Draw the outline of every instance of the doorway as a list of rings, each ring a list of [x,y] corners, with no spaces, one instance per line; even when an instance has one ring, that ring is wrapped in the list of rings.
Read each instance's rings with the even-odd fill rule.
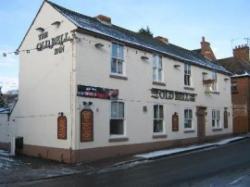
[[[197,131],[198,139],[199,141],[203,141],[205,137],[205,117],[207,113],[206,112],[206,107],[200,106],[198,107],[197,108],[197,129],[198,133]]]

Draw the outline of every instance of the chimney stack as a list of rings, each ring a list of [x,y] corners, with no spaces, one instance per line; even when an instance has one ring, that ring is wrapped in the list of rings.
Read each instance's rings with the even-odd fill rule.
[[[97,20],[104,24],[112,25],[111,24],[111,18],[107,16],[103,15],[99,15],[95,17]]]
[[[204,36],[202,37],[201,46],[201,55],[202,55],[206,58],[210,60],[216,60],[216,58],[210,46],[210,43],[206,41]]]
[[[158,37],[153,38],[165,44],[168,44],[169,42],[170,41],[166,38],[161,36],[156,36]]]
[[[236,46],[233,50],[233,54],[234,58],[241,60],[243,60],[250,61],[250,57],[249,54],[250,56],[249,50],[250,50],[248,45],[243,45],[239,46]]]

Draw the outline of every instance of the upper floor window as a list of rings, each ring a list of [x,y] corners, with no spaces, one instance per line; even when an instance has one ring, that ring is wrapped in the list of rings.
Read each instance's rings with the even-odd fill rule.
[[[124,61],[124,46],[119,44],[113,43],[112,44],[112,52],[111,69],[111,73],[124,75],[125,74]]]
[[[220,111],[218,110],[212,110],[212,127],[215,128],[220,128]]]
[[[163,105],[154,105],[154,115],[153,128],[153,132],[156,133],[163,133],[164,129],[163,123],[164,119],[164,116]]]
[[[124,135],[124,103],[119,101],[115,101],[111,102],[111,111],[110,128],[110,135]]]
[[[192,110],[190,109],[185,109],[184,112],[184,128],[187,129],[191,129],[192,127],[192,115],[193,117]]]
[[[189,64],[185,64],[184,67],[184,84],[187,86],[191,86],[191,65]]]
[[[211,87],[213,91],[217,91],[218,87],[217,89],[217,73],[216,72],[212,72],[212,79],[213,81]]]
[[[153,60],[153,81],[159,82],[163,82],[163,74],[162,61],[162,57],[159,55],[154,55]]]

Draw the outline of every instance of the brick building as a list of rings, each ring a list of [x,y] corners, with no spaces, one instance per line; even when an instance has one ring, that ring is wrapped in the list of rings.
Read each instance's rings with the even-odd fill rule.
[[[234,74],[231,79],[232,87],[232,92],[233,114],[233,124],[234,133],[237,134],[242,133],[246,133],[250,131],[250,65],[249,50],[249,46],[245,45],[241,45],[243,46],[237,46],[237,47],[233,49],[233,57],[231,57],[223,59],[219,59],[217,62],[221,65],[223,66]]]

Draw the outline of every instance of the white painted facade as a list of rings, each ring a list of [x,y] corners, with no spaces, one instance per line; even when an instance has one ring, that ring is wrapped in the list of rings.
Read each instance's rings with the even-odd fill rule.
[[[19,136],[24,137],[24,145],[30,145],[77,150],[112,146],[156,142],[197,137],[197,128],[196,107],[201,106],[207,107],[206,125],[205,134],[209,136],[232,133],[232,121],[231,84],[227,75],[217,73],[218,89],[219,94],[205,94],[205,88],[202,81],[204,72],[211,74],[211,70],[192,65],[191,70],[192,87],[193,91],[184,89],[184,63],[167,57],[162,57],[163,71],[165,86],[154,85],[152,80],[153,68],[152,59],[154,54],[124,45],[125,80],[110,77],[111,71],[111,58],[112,42],[82,33],[74,32],[77,27],[45,1],[22,43],[20,50],[19,97],[10,119],[10,136],[15,137]],[[82,97],[77,97],[77,85],[85,85],[119,90],[119,100],[123,101],[125,105],[124,137],[128,138],[128,141],[110,142],[110,129],[111,101],[107,100]],[[39,41],[37,27],[47,28],[48,34],[48,39],[68,32],[71,37],[75,33],[74,39],[64,43],[64,53],[54,55],[54,49],[48,48],[38,52],[35,48]],[[94,113],[94,140],[90,142],[80,142],[80,113],[84,106],[83,101],[94,103],[89,107]],[[164,89],[197,94],[195,102],[189,102],[151,98],[151,88]],[[161,138],[153,138],[153,104],[161,104],[164,108],[164,129],[163,134],[167,137]],[[57,118],[61,111],[67,118],[67,140],[57,140]],[[187,132],[184,128],[184,112],[185,108],[192,109],[193,113],[192,124],[192,132]],[[214,131],[212,125],[212,109],[220,110],[221,116],[221,127],[220,131]],[[172,116],[175,112],[179,115],[179,132],[172,132]],[[225,106],[229,112],[228,123],[228,128],[224,129],[223,120],[223,114]],[[61,26],[57,28],[51,24],[56,21],[61,21]],[[100,43],[104,46],[100,49],[95,47],[95,43]],[[140,56],[148,56],[148,61],[142,60]],[[146,112],[142,111],[144,107],[148,108]],[[176,69],[174,65],[180,65]],[[25,51],[29,49],[29,54]]]

